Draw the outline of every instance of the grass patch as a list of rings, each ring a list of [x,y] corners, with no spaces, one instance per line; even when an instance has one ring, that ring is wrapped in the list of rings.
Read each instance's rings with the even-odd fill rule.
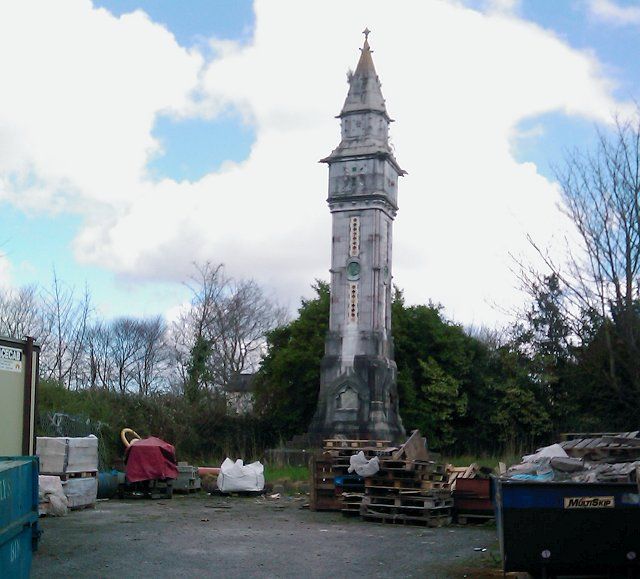
[[[309,468],[305,466],[293,466],[273,467],[265,466],[265,478],[267,482],[282,481],[289,481],[291,482],[306,481],[310,478]]]

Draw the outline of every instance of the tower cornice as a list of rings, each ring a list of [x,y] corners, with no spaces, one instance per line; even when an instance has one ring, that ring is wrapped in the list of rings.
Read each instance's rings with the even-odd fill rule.
[[[330,197],[326,199],[331,213],[349,211],[359,211],[364,210],[379,209],[385,212],[391,219],[395,219],[399,208],[383,194],[372,194],[366,195],[335,197]]]
[[[370,152],[366,152],[358,154],[341,153],[340,146],[329,155],[329,156],[319,160],[318,162],[329,164],[345,161],[355,161],[375,158],[386,159],[392,165],[399,176],[403,176],[408,174],[408,172],[401,168],[392,153],[388,150],[378,149],[374,149]]]

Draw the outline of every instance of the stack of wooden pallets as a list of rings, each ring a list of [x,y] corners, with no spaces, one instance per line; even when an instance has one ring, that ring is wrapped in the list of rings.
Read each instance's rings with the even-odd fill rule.
[[[596,462],[629,462],[640,459],[640,438],[638,438],[638,431],[616,434],[608,434],[604,433],[600,436],[580,438],[577,434],[575,438],[563,441],[560,445],[570,457],[583,459]]]
[[[335,477],[336,493],[341,502],[341,510],[344,515],[349,516],[359,515],[361,503],[365,493],[365,485],[363,477],[356,474],[348,474],[351,456],[361,451],[368,460],[376,456],[381,457],[390,456],[396,448],[390,446],[390,440],[350,440],[330,439],[324,441],[324,454],[332,458]]]
[[[360,514],[365,520],[381,522],[441,526],[451,523],[452,499],[448,476],[439,456],[427,451],[425,439],[415,430],[407,441],[399,447],[392,447],[389,440],[367,440],[329,439],[324,441],[323,454],[314,458],[311,463],[312,483],[310,508],[314,510],[340,510],[346,515]],[[367,459],[378,458],[380,469],[374,476],[361,477],[354,473],[348,473],[351,457],[361,451]]]
[[[362,451],[367,458],[390,455],[395,448],[389,448],[390,441],[382,440],[338,439],[328,439],[324,441],[322,455],[313,457],[310,464],[311,478],[310,509],[315,510],[326,510],[341,511],[346,515],[359,514],[361,501],[364,494],[364,483],[362,478],[355,474],[348,473],[351,456]]]
[[[365,479],[365,494],[361,507],[361,516],[366,520],[386,523],[419,524],[435,527],[451,524],[452,503],[450,486],[446,478],[445,465],[435,461],[400,459],[380,459],[380,471],[373,476]]]

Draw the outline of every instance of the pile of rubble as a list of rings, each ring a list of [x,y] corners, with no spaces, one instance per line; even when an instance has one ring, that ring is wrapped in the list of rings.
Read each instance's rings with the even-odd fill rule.
[[[640,465],[640,439],[637,432],[604,435],[584,438],[577,437],[540,449],[534,454],[523,457],[522,463],[512,466],[503,473],[501,477],[517,480],[537,481],[544,482],[550,481],[561,482],[566,481],[591,483],[602,482],[635,482],[637,478],[636,473]]]

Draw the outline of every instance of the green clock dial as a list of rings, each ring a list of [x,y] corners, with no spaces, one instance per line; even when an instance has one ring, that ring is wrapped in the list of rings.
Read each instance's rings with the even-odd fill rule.
[[[356,261],[352,261],[348,263],[347,268],[347,275],[351,278],[357,278],[360,274],[360,264]]]

